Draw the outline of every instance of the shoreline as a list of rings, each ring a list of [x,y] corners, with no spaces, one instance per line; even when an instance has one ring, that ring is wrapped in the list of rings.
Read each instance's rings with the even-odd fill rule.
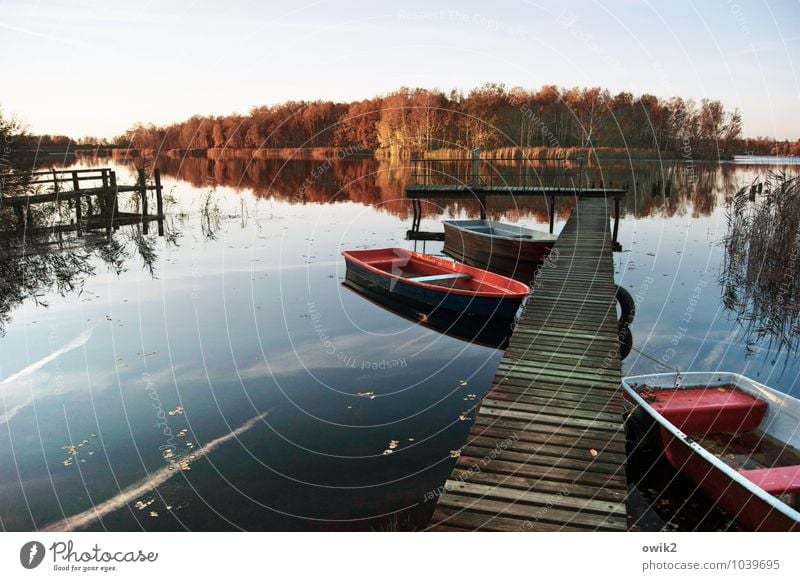
[[[409,151],[387,150],[380,149],[372,150],[349,147],[279,148],[215,148],[173,149],[165,150],[104,147],[100,148],[67,150],[60,153],[47,152],[48,155],[74,155],[78,157],[108,157],[119,159],[168,157],[173,159],[186,157],[216,160],[221,159],[280,159],[321,160],[333,158],[355,157],[387,159],[412,159],[415,155]],[[592,160],[679,161],[683,159],[679,152],[659,151],[655,149],[587,148],[526,147],[522,148],[499,148],[480,152],[481,159],[494,160],[507,159],[511,160],[552,161],[581,157]],[[442,149],[425,152],[419,156],[425,159],[469,159],[469,151],[464,149]],[[724,162],[733,161],[733,156],[717,157],[698,157],[694,160],[705,162]]]

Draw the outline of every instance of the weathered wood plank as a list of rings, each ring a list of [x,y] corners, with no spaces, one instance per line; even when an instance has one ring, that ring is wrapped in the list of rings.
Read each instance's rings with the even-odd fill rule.
[[[455,509],[461,512],[451,513],[454,518],[444,522],[448,524],[452,522],[459,523],[462,514],[479,516],[484,515],[485,523],[479,530],[535,531],[544,523],[551,523],[558,526],[560,530],[573,530],[575,526],[587,531],[620,530],[613,516],[584,513],[544,506],[534,506],[521,503],[516,503],[487,498],[478,498],[467,495],[449,493],[442,496],[439,501],[443,506]],[[520,519],[519,527],[511,528],[493,528],[491,523],[497,518],[509,518]]]
[[[490,464],[484,465],[481,459],[470,456],[461,456],[457,463],[457,467],[466,470],[478,470],[498,474],[516,475],[531,480],[546,480],[552,482],[569,483],[595,487],[601,489],[627,491],[627,486],[624,475],[616,473],[598,473],[552,466],[545,466],[540,463],[531,462],[523,463],[498,459],[493,460]]]
[[[580,499],[597,501],[601,503],[606,502],[618,503],[625,500],[625,491],[617,489],[609,489],[593,486],[589,486],[571,483],[557,483],[542,479],[533,479],[512,475],[506,475],[488,472],[478,472],[456,469],[453,474],[453,479],[465,482],[511,488],[549,494],[553,493]]]

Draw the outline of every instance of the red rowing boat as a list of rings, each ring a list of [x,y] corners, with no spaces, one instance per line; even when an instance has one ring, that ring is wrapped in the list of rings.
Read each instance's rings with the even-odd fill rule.
[[[513,318],[522,300],[528,295],[529,289],[527,285],[512,279],[474,267],[445,259],[400,248],[386,248],[371,250],[351,250],[342,252],[347,265],[346,282],[358,289],[374,293],[383,293],[397,299],[413,301],[433,309],[468,315]]]
[[[695,484],[729,514],[750,530],[777,531],[800,530],[800,450],[800,400],[734,373],[687,373],[680,377],[680,384],[676,386],[676,373],[628,377],[622,380],[622,385],[639,434],[650,433],[671,465]]]

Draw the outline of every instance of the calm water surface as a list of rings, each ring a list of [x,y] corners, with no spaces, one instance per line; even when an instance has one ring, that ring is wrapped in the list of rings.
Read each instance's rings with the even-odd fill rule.
[[[0,340],[0,523],[5,531],[62,526],[118,530],[297,530],[386,529],[423,527],[433,506],[424,500],[443,483],[469,430],[472,408],[486,391],[502,353],[422,327],[367,300],[344,287],[343,249],[415,245],[405,240],[412,208],[402,195],[409,168],[365,158],[339,161],[320,173],[317,161],[188,159],[163,161],[168,217],[163,238],[130,225],[113,232],[111,245],[102,234],[65,241],[65,249],[27,250],[47,256],[86,256],[69,285],[50,285],[33,270],[25,284],[36,297],[4,304],[4,334]],[[722,301],[726,198],[764,168],[739,164],[663,168],[653,161],[630,168],[616,163],[614,180],[631,185],[620,236],[624,251],[615,255],[617,281],[635,295],[638,309],[633,329],[636,349],[625,362],[625,373],[646,373],[662,366],[683,370],[735,370],[796,396],[799,362],[791,349],[774,349]],[[651,472],[631,497],[642,528],[659,528],[671,520],[679,528],[715,528],[725,521],[694,497],[686,511],[700,518],[675,518],[672,499],[653,480],[682,485],[673,475]],[[540,200],[489,200],[494,217],[546,228],[546,207]],[[475,217],[478,205],[468,200],[425,205],[422,230],[441,230],[440,219]],[[121,183],[133,183],[132,166],[115,164]],[[670,196],[652,195],[654,181],[670,181]],[[562,228],[570,203],[564,201],[555,228]],[[442,242],[426,242],[425,252],[440,254]]]

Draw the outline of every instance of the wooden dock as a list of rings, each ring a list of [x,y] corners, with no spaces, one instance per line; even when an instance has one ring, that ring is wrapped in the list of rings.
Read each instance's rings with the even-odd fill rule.
[[[626,460],[620,388],[620,365],[611,237],[609,231],[610,199],[582,196],[534,284],[531,295],[488,392],[476,412],[473,428],[438,501],[429,530],[438,531],[490,530],[499,531],[613,531],[626,529]]]
[[[498,158],[484,159],[480,157],[480,150],[472,150],[470,158],[440,159],[413,158],[412,181],[405,189],[406,196],[412,203],[413,213],[412,228],[405,233],[408,240],[444,240],[443,233],[421,231],[421,200],[472,199],[478,200],[481,220],[487,217],[487,205],[489,196],[525,196],[544,197],[547,201],[550,234],[554,231],[557,198],[596,197],[604,199],[613,198],[613,214],[614,222],[612,238],[614,251],[621,251],[617,238],[620,216],[620,203],[627,193],[627,187],[613,187],[612,183],[601,183],[599,188],[588,181],[584,174],[584,162],[582,158],[537,159],[518,158]]]
[[[133,185],[121,185],[117,183],[116,173],[109,168],[95,168],[93,169],[54,170],[14,173],[0,173],[0,208],[11,207],[16,215],[18,231],[26,235],[31,235],[36,233],[75,230],[79,236],[85,230],[117,228],[121,225],[141,222],[145,233],[151,220],[158,222],[159,235],[163,235],[163,190],[159,168],[153,169],[153,183],[148,183],[144,169],[139,169],[137,183]],[[39,204],[57,204],[68,203],[74,211],[74,219],[71,225],[62,225],[37,228],[32,224],[32,208]],[[136,213],[119,211],[118,194],[127,192],[138,193],[140,212]],[[156,213],[150,215],[148,198],[151,191],[155,193]],[[24,191],[23,195],[9,195],[8,191]]]

